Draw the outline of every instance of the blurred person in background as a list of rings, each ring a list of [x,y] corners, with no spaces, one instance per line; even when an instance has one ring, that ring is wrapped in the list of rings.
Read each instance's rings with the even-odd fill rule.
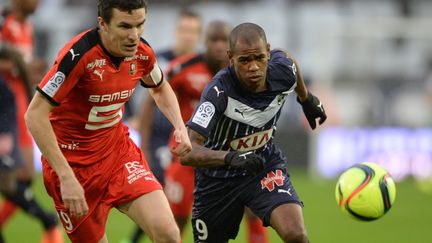
[[[124,104],[132,94],[138,82],[149,90],[156,103],[173,125],[175,138],[177,145],[173,150],[178,155],[189,152],[191,147],[181,115],[177,100],[170,86],[165,80],[152,49],[142,36],[147,15],[147,5],[145,0],[98,0],[98,27],[84,31],[73,38],[61,49],[55,62],[40,83],[25,115],[25,121],[43,155],[42,162],[44,185],[52,199],[68,236],[72,242],[107,242],[105,227],[110,210],[114,207],[126,215],[147,232],[154,242],[180,242],[180,234],[161,185],[151,172],[142,152],[129,137],[129,131],[122,121]]]
[[[33,141],[24,121],[24,114],[27,108],[29,100],[33,94],[32,88],[33,84],[32,75],[29,76],[28,72],[31,74],[35,72],[32,64],[45,61],[33,58],[33,25],[28,19],[30,15],[34,13],[38,5],[39,0],[12,0],[9,8],[5,8],[1,9],[0,24],[0,40],[2,44],[12,47],[18,50],[24,61],[22,75],[18,75],[14,72],[14,68],[10,67],[10,62],[4,62],[0,63],[0,70],[15,96],[15,102],[17,109],[17,128],[19,149],[25,163],[19,167],[17,171],[18,189],[16,193],[22,193],[21,200],[25,200],[24,194],[30,190],[34,175],[33,146]],[[31,207],[38,208],[38,218],[42,221],[45,228],[45,232],[43,236],[46,240],[60,238],[61,234],[57,225],[57,217],[55,214],[45,213],[33,197],[31,203],[29,200],[28,204],[35,204]],[[0,207],[0,228],[13,215],[16,210],[16,205],[9,200],[5,200]],[[22,77],[26,74],[26,78]]]
[[[258,25],[251,23],[243,23],[232,29],[229,39],[230,47],[228,53],[231,65],[218,73],[203,92],[200,103],[187,124],[192,146],[191,152],[179,158],[182,164],[195,167],[195,183],[192,222],[195,242],[225,242],[236,237],[245,207],[247,207],[263,221],[263,225],[273,227],[284,242],[308,242],[302,211],[303,204],[291,183],[286,164],[286,158],[273,142],[274,131],[284,102],[288,95],[293,92],[297,93],[297,98],[312,129],[316,129],[318,117],[321,125],[327,118],[322,103],[307,90],[297,62],[285,51],[276,49],[271,51],[264,30]]]
[[[153,173],[162,185],[164,184],[165,169],[171,161],[171,153],[168,147],[168,140],[173,128],[171,124],[158,108],[155,104],[153,99],[149,96],[143,97],[142,92],[135,92],[134,99],[142,100],[141,109],[137,115],[133,116],[133,109],[129,102],[129,109],[131,112],[132,119],[128,119],[130,126],[139,130],[141,135],[141,148],[145,155],[151,169]],[[164,50],[157,52],[156,56],[159,65],[167,78],[166,70],[170,62],[176,58],[186,55],[195,55],[201,37],[202,29],[202,24],[200,16],[196,13],[190,10],[185,9],[180,12],[176,26],[174,37],[175,42],[173,46]],[[137,226],[130,238],[132,242],[138,242],[144,232]],[[141,117],[136,120],[134,117]]]
[[[18,110],[16,102],[16,96],[6,78],[8,72],[0,72],[2,86],[0,95],[5,101],[0,102],[3,111],[0,114],[0,125],[3,129],[0,133],[10,133],[1,136],[0,149],[4,152],[0,152],[2,171],[6,172],[2,176],[2,185],[7,189],[1,190],[7,202],[14,206],[14,210],[16,205],[21,208],[28,214],[37,218],[42,224],[45,230],[41,242],[63,242],[63,234],[57,226],[57,216],[54,214],[46,213],[35,199],[31,190],[19,180],[17,178],[19,170],[26,162],[23,157],[19,146],[18,125],[17,120],[20,118],[17,116]],[[2,45],[0,49],[0,67],[9,67],[8,70],[13,72],[15,78],[27,83],[29,79],[29,76],[26,69],[26,65],[19,51],[14,47],[7,45]],[[11,215],[4,212],[2,212],[1,230],[6,222],[6,217]],[[12,101],[8,98],[11,93]],[[12,147],[9,146],[12,141]],[[14,117],[10,117],[13,113]],[[7,124],[14,124],[12,126]]]
[[[16,167],[20,165],[23,161],[18,150],[17,142],[16,113],[16,108],[14,95],[7,84],[6,81],[2,75],[0,75],[0,182],[0,193],[5,196],[8,197],[16,193]],[[4,48],[1,48],[0,53],[0,62],[11,61]],[[5,241],[2,234],[2,229],[0,226],[0,243],[4,243]]]

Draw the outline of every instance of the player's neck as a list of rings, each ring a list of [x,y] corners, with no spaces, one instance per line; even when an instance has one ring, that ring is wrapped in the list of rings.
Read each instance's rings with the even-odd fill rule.
[[[23,12],[18,10],[18,8],[14,7],[11,10],[11,11],[15,19],[20,22],[25,22],[28,16],[24,13]]]

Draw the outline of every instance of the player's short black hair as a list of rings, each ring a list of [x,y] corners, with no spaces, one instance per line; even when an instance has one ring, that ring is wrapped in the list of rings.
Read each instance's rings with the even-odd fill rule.
[[[256,24],[252,23],[244,23],[237,25],[231,32],[229,38],[230,50],[234,53],[236,44],[239,40],[248,44],[250,44],[254,42],[258,39],[262,39],[266,45],[267,43],[266,35],[265,33],[263,29],[263,28]]]
[[[102,18],[105,22],[109,23],[111,19],[112,15],[112,11],[115,7],[116,8],[122,11],[127,11],[125,12],[131,13],[133,10],[143,8],[147,11],[147,4],[146,0],[98,0],[98,16]]]

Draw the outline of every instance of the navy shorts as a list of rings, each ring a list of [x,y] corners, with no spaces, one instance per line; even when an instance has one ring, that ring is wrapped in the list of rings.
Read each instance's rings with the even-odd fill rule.
[[[210,177],[196,170],[195,177],[194,206],[193,205],[192,223],[195,242],[218,243],[228,242],[229,239],[235,239],[239,230],[239,226],[243,216],[245,206],[251,209],[253,213],[259,217],[263,222],[264,226],[270,226],[270,217],[273,210],[280,205],[288,203],[296,203],[303,206],[303,204],[292,185],[288,174],[285,167],[276,166],[267,168],[261,173],[255,176],[250,176],[230,178],[216,178]]]

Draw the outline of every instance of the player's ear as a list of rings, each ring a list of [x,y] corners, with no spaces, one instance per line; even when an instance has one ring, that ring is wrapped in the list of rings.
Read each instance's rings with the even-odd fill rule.
[[[270,59],[270,45],[271,44],[267,43],[266,48],[268,59]]]
[[[106,24],[102,17],[99,16],[98,19],[98,23],[99,27],[102,31],[106,32]]]
[[[231,50],[229,48],[227,51],[227,54],[229,61],[230,64],[233,64],[232,58],[233,60],[233,54]]]

